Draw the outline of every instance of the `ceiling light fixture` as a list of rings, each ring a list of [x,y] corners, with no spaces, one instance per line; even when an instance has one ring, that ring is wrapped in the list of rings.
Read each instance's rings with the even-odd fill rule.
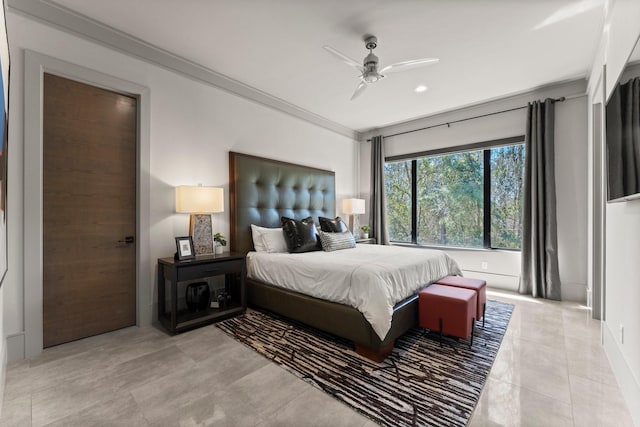
[[[428,88],[427,86],[420,84],[422,85],[419,85],[413,90],[417,93],[421,93],[425,92]]]
[[[370,35],[364,35],[365,48],[369,50],[369,54],[365,57],[362,63],[351,58],[330,46],[326,45],[323,48],[346,64],[356,69],[361,73],[360,80],[356,89],[351,98],[352,101],[361,94],[369,85],[381,80],[385,77],[387,73],[394,73],[439,62],[438,58],[428,58],[411,60],[400,62],[385,66],[378,70],[379,62],[379,58],[372,52],[377,46],[377,37]]]

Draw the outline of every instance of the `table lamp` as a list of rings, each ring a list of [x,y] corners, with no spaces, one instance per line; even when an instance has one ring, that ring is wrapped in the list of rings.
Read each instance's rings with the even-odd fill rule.
[[[223,188],[196,186],[178,186],[175,190],[175,208],[177,213],[190,213],[190,219],[189,232],[192,237],[194,246],[194,251],[196,255],[214,254],[214,245],[211,213],[224,212],[224,201]]]
[[[349,215],[349,227],[352,231],[352,233],[356,238],[359,234],[358,229],[358,220],[357,215],[365,213],[365,199],[358,199],[352,198],[350,199],[344,199],[342,206],[342,212]]]

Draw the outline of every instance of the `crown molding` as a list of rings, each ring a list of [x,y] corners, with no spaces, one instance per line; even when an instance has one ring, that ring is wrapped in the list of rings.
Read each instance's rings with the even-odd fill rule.
[[[197,81],[217,88],[308,122],[356,141],[361,138],[359,132],[325,118],[212,70],[148,43],[142,40],[47,0],[8,0],[8,10],[38,21],[134,57],[159,66]]]

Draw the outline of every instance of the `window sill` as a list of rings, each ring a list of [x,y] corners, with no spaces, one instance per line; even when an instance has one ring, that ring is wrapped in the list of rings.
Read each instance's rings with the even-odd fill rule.
[[[391,242],[391,245],[414,248],[427,249],[432,249],[446,251],[448,250],[453,251],[483,252],[521,252],[521,249],[497,248],[477,248],[467,247],[447,246],[425,245],[416,244],[404,242]]]

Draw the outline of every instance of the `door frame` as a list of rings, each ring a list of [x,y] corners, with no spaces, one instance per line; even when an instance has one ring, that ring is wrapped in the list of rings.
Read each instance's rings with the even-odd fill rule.
[[[603,127],[604,127],[603,112],[605,107],[601,101],[591,103],[592,115],[592,168],[593,172],[592,179],[593,184],[592,201],[592,248],[591,273],[592,277],[590,306],[592,310],[592,318],[598,320],[604,320],[603,304],[604,300],[604,255],[605,247],[604,243],[605,223],[605,200],[606,188],[603,184],[604,180],[603,167],[603,155],[605,157]]]
[[[32,358],[42,353],[43,349],[43,156],[43,115],[44,73],[49,73],[137,98],[138,130],[137,141],[136,190],[136,326],[151,325],[153,289],[153,274],[150,258],[150,92],[149,88],[90,69],[36,52],[25,49],[24,88],[24,247],[23,251],[25,358]]]
[[[589,301],[593,319],[600,320],[602,325],[606,318],[605,302],[606,298],[606,202],[607,189],[606,146],[606,95],[604,82],[606,81],[606,65],[603,65],[601,74],[594,85],[593,94],[588,105],[591,128],[591,137],[589,141],[589,161],[591,196],[589,209],[591,219],[591,223],[588,231],[591,239],[591,251],[588,262],[589,289],[591,292]]]

